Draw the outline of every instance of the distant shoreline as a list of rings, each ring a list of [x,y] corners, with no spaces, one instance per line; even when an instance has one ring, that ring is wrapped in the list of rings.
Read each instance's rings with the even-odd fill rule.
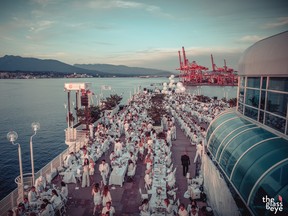
[[[7,72],[0,72],[0,79],[39,79],[60,78],[58,79],[65,78],[76,78],[74,79],[83,78],[136,78],[134,77],[141,78],[154,78],[163,77],[167,77],[169,76],[161,75],[130,75],[132,76],[125,75],[121,75],[115,76],[117,75],[111,75],[107,74],[107,76],[100,76],[96,74],[97,75],[71,73],[53,72],[29,72],[15,71],[11,72],[5,71]]]

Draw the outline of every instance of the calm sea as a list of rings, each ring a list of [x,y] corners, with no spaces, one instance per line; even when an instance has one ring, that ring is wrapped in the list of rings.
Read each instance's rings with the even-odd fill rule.
[[[112,91],[102,91],[103,96],[105,97],[112,93],[123,94],[123,102],[126,102],[130,95],[138,86],[154,88],[149,85],[152,83],[157,83],[170,82],[167,78],[92,78],[88,79],[46,79],[24,80],[0,80],[0,144],[1,148],[0,153],[0,200],[17,187],[13,180],[19,175],[19,166],[17,146],[13,146],[6,138],[7,133],[12,130],[16,131],[19,135],[17,142],[21,144],[23,168],[23,173],[31,173],[31,167],[29,143],[30,136],[33,134],[31,126],[32,122],[37,121],[41,124],[41,128],[33,139],[34,154],[35,172],[36,172],[50,161],[66,148],[64,133],[67,124],[65,120],[66,112],[64,105],[67,101],[67,94],[64,90],[64,83],[71,82],[88,82],[92,83],[92,91],[97,95],[101,93],[100,89],[101,85],[108,85],[112,87]],[[236,97],[237,87],[189,87],[188,90],[193,93],[199,93],[209,96],[216,96],[220,98],[226,97],[231,98]]]

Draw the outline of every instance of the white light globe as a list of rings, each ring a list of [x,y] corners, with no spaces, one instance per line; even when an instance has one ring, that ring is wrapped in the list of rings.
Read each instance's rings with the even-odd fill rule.
[[[180,82],[179,81],[176,85],[178,88],[183,86],[184,85]]]
[[[181,92],[185,92],[186,89],[183,85],[180,89]]]

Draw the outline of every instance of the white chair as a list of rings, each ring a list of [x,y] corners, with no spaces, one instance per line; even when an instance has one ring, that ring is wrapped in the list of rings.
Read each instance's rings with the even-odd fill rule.
[[[175,167],[173,172],[174,176],[175,176],[177,168],[178,167]]]
[[[64,216],[66,213],[66,208],[64,203],[62,202],[57,206],[56,206],[55,210],[54,208],[55,215]]]
[[[150,198],[148,196],[148,194],[143,194],[141,188],[139,188],[139,192],[142,200]]]

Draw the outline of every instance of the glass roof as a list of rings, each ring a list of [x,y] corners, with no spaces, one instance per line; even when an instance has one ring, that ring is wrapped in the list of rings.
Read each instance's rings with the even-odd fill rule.
[[[235,112],[227,111],[212,121],[207,132],[207,142],[208,150],[212,155],[216,162],[247,205],[251,211],[258,215],[265,209],[265,203],[261,202],[257,194],[261,194],[262,197],[266,195],[271,198],[282,196],[284,202],[288,202],[288,140],[278,136],[275,134],[266,130],[244,118]]]

